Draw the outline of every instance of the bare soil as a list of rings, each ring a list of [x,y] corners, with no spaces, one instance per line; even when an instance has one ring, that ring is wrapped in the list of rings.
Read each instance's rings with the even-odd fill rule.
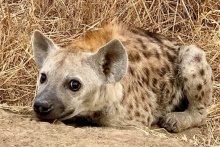
[[[116,147],[124,147],[122,146],[131,147],[137,146],[154,147],[182,147],[195,146],[188,142],[183,140],[176,137],[166,137],[156,136],[142,130],[133,128],[134,129],[124,129],[101,127],[75,127],[66,125],[62,123],[51,124],[51,123],[32,120],[28,117],[26,117],[15,114],[10,113],[0,109],[0,147],[19,147],[23,146],[46,147],[66,146],[83,147],[109,147],[107,146]]]

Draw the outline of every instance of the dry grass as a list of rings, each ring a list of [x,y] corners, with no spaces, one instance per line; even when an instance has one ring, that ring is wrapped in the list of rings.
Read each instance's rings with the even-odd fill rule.
[[[128,0],[40,0],[1,0],[0,3],[0,103],[0,107],[20,112],[26,112],[30,108],[34,94],[36,80],[38,70],[33,60],[31,45],[31,35],[35,29],[41,30],[43,32],[61,46],[73,41],[85,31],[89,29],[95,29],[117,17],[124,23],[162,34],[168,37],[172,37],[181,43],[186,44],[195,44],[203,48],[206,52],[208,61],[211,65],[214,72],[215,80],[214,86],[215,90],[213,97],[213,104],[209,109],[209,117],[207,125],[208,130],[206,135],[195,136],[194,140],[198,140],[198,144],[210,146],[220,145],[220,140],[215,132],[220,132],[220,122],[220,54],[220,0]]]

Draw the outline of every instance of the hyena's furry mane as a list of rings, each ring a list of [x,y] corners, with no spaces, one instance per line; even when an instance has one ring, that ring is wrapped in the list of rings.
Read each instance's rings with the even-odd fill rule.
[[[89,31],[85,32],[82,36],[73,43],[67,46],[66,48],[83,51],[84,52],[95,52],[102,46],[106,44],[113,39],[118,39],[120,31],[121,33],[123,29],[121,24],[119,23],[113,22],[107,25],[98,30],[93,31]]]

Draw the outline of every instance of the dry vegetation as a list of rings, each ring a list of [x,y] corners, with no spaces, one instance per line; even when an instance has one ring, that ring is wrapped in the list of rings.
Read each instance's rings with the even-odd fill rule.
[[[213,104],[209,109],[209,115],[206,134],[194,136],[194,140],[199,144],[212,146],[216,145],[220,145],[220,140],[215,133],[219,131],[220,122],[220,29],[220,0],[1,0],[0,3],[0,105],[1,108],[22,112],[27,112],[30,108],[33,99],[38,69],[33,60],[31,45],[31,36],[35,28],[43,32],[57,43],[62,46],[72,41],[89,29],[98,29],[104,24],[110,22],[113,18],[118,18],[121,22],[155,32],[160,33],[168,37],[176,38],[176,40],[183,44],[195,44],[203,48],[206,52],[208,61],[211,65],[214,73],[215,81],[214,87],[215,91],[213,97]]]

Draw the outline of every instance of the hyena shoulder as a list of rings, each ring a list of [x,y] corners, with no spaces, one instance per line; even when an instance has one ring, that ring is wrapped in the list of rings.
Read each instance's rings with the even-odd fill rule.
[[[74,43],[66,48],[78,49],[87,52],[95,52],[102,46],[108,43],[111,39],[116,39],[120,40],[125,47],[128,55],[128,59],[129,63],[128,67],[128,71],[124,78],[119,82],[123,85],[123,89],[124,97],[122,103],[128,106],[134,105],[134,108],[138,109],[140,103],[144,100],[145,107],[149,105],[149,109],[145,108],[141,108],[145,111],[156,111],[156,105],[161,105],[161,109],[164,109],[168,111],[172,109],[178,104],[180,95],[181,95],[179,82],[176,78],[178,71],[176,68],[177,56],[178,56],[180,47],[175,41],[168,39],[161,35],[149,32],[136,28],[129,27],[124,25],[115,23],[111,23],[97,31],[92,31],[88,32],[80,38]],[[162,94],[167,92],[167,95]]]

